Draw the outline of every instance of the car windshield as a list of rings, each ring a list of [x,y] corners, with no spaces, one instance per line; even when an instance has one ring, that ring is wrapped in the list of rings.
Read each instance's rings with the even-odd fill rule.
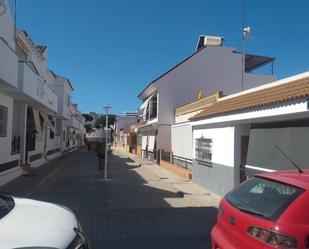
[[[0,219],[4,217],[6,215],[13,209],[15,204],[13,198],[9,196],[5,195],[0,195]]]
[[[264,179],[259,177],[255,177],[242,184],[226,196],[227,201],[233,206],[241,211],[270,220],[277,220],[284,211],[304,190],[298,188],[293,186],[269,180]]]

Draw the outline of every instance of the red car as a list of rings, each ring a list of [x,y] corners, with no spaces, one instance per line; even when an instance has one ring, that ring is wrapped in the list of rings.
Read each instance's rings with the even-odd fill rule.
[[[309,170],[304,170],[302,174],[296,170],[285,170],[270,173],[260,174],[246,181],[227,194],[220,202],[217,219],[217,223],[212,230],[211,234],[212,242],[212,249],[269,249],[273,248],[288,249],[309,249]]]

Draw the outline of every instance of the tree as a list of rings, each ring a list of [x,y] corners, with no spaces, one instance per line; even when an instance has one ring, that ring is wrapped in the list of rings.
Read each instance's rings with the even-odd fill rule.
[[[85,119],[85,121],[90,121],[90,123],[93,119],[93,116],[92,116],[88,114],[82,114],[82,115]]]
[[[85,124],[84,126],[86,130],[86,133],[91,133],[93,131],[92,126],[91,124]]]
[[[97,128],[100,128],[105,127],[106,121],[106,117],[107,116],[103,115],[98,118],[97,119],[95,123],[95,127]],[[115,123],[116,115],[110,114],[108,116],[108,126],[110,126],[114,124]]]

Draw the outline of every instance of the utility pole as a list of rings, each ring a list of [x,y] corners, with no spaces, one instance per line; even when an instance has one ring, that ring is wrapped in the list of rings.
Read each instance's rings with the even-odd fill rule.
[[[243,92],[244,86],[244,80],[245,64],[245,47],[244,30],[245,26],[244,25],[244,12],[245,4],[245,0],[242,0],[242,8],[241,6],[242,10],[242,60],[241,83],[241,89]]]
[[[108,150],[107,146],[108,140],[108,111],[112,108],[109,106],[104,106],[104,109],[106,113],[106,123],[105,130],[106,128],[105,139],[105,158],[104,175],[104,180],[107,180],[107,169],[108,165],[107,163],[108,157],[107,159]]]
[[[242,0],[242,7],[241,5],[242,11],[242,56],[241,81],[241,89],[243,92],[244,88],[244,83],[245,65],[245,50],[246,40],[249,39],[250,31],[250,27],[247,26],[246,28],[245,23],[245,0]]]

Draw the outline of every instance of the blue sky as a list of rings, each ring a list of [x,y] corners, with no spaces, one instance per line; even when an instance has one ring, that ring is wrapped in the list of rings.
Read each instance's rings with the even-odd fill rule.
[[[49,46],[49,68],[70,79],[74,87],[73,101],[77,103],[82,112],[96,111],[101,114],[103,105],[111,105],[113,113],[120,114],[126,111],[136,110],[140,104],[137,95],[148,83],[194,51],[198,36],[202,34],[223,36],[225,40],[225,45],[240,48],[241,38],[241,0],[235,0],[113,0],[26,0],[17,0],[17,26],[26,30],[37,44],[43,44]],[[290,1],[284,0],[246,0],[246,24],[251,27],[252,37],[247,46],[247,51],[253,53],[276,57],[275,68],[275,75],[280,78],[299,73],[309,70],[309,23],[308,19],[309,7],[309,0],[303,0]]]

